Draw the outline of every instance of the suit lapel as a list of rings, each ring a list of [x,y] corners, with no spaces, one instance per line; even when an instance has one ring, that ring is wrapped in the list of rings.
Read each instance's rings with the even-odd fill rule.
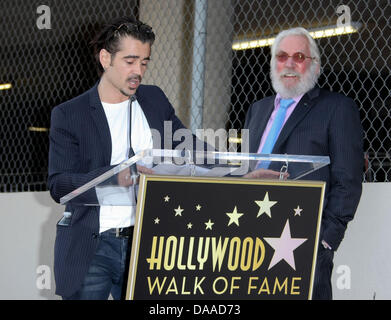
[[[156,111],[141,94],[136,94],[137,98],[137,100],[146,118],[150,128],[156,129],[160,131],[161,123],[156,115]]]
[[[91,115],[100,137],[102,143],[101,146],[101,150],[104,155],[104,159],[107,164],[110,164],[111,160],[112,147],[110,131],[106,116],[102,105],[100,99],[97,88],[99,81],[90,91],[89,97],[90,101],[90,105]]]
[[[167,119],[162,119],[154,106],[149,103],[148,99],[146,99],[144,95],[138,90],[136,93],[137,100],[144,114],[150,128],[158,131],[159,135],[152,133],[153,144],[154,148],[157,146],[161,146],[162,149],[164,145],[164,121],[162,121]],[[145,94],[145,90],[141,91]],[[158,140],[160,136],[160,141]]]
[[[264,107],[260,108],[259,113],[262,116],[258,117],[259,121],[256,126],[254,131],[249,133],[250,135],[250,152],[255,153],[257,153],[259,148],[260,142],[262,138],[263,133],[266,128],[269,119],[273,111],[274,107],[275,96],[274,96],[269,100]]]
[[[311,109],[311,108],[315,102],[315,98],[319,95],[319,88],[317,87],[305,94],[296,107],[282,129],[280,134],[275,144],[273,149],[273,153],[280,148],[289,136],[294,129],[307,114]]]

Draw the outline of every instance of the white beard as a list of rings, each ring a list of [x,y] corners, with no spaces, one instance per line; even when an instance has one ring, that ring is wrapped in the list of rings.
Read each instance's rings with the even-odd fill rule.
[[[295,72],[285,68],[278,74],[275,67],[272,67],[271,74],[272,85],[274,90],[281,95],[282,98],[285,99],[296,97],[306,93],[314,87],[318,79],[319,75],[316,71],[317,66],[314,63],[306,72],[304,75],[299,74]],[[290,88],[286,88],[280,77],[287,73],[295,75],[299,77],[299,82],[294,86]]]

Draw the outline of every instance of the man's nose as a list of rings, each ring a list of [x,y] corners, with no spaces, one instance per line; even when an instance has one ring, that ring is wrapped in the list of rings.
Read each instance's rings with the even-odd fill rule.
[[[132,73],[134,74],[141,75],[142,73],[142,68],[141,63],[135,63],[133,64]]]
[[[295,66],[296,64],[294,61],[292,56],[290,56],[290,58],[289,56],[285,62],[285,66],[289,67],[291,68]]]

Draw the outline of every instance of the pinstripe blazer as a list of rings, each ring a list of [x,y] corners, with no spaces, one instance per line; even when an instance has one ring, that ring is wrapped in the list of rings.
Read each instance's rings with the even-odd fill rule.
[[[320,180],[326,182],[326,189],[321,229],[320,239],[324,239],[335,251],[338,247],[343,238],[348,222],[353,219],[362,191],[362,176],[364,164],[363,147],[363,132],[358,110],[353,100],[343,95],[330,92],[316,87],[304,95],[283,127],[274,147],[272,153],[277,154],[287,154],[325,156],[330,156],[330,165],[306,176],[304,180]],[[252,104],[247,113],[244,128],[249,130],[249,150],[253,153],[257,153],[262,135],[274,107],[275,96],[270,96]]]
[[[52,111],[51,117],[48,184],[51,196],[58,203],[60,198],[110,169],[111,151],[111,138],[108,123],[98,94],[97,85],[79,96],[57,106]],[[57,230],[54,253],[54,270],[56,285],[56,294],[67,297],[71,295],[78,290],[84,278],[97,246],[97,236],[99,232],[99,207],[79,206],[69,203],[64,210],[72,213],[71,221],[69,226],[57,225]],[[159,131],[163,141],[154,141],[154,145],[163,145],[164,133],[164,121],[172,121],[172,132],[185,127],[176,116],[173,108],[162,90],[155,86],[140,85],[136,93],[138,101],[145,115],[150,127]],[[87,202],[89,197],[97,197],[93,191],[83,195]]]

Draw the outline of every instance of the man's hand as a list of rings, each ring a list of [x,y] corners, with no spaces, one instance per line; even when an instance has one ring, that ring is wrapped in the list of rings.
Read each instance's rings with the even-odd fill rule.
[[[149,168],[139,165],[137,165],[137,169],[139,173],[148,174],[152,174],[155,172],[150,168]]]
[[[244,178],[259,179],[280,179],[280,172],[272,170],[266,169],[258,169],[251,172],[250,172],[243,176]],[[285,180],[289,177],[289,173],[285,172],[286,173],[282,173],[283,180]]]
[[[118,175],[118,183],[120,186],[127,187],[133,184],[132,178],[131,175],[130,168],[128,167],[120,172]],[[137,169],[139,173],[148,174],[152,174],[154,173],[152,169],[139,165],[137,165]],[[136,182],[137,184],[138,182],[138,178]]]

